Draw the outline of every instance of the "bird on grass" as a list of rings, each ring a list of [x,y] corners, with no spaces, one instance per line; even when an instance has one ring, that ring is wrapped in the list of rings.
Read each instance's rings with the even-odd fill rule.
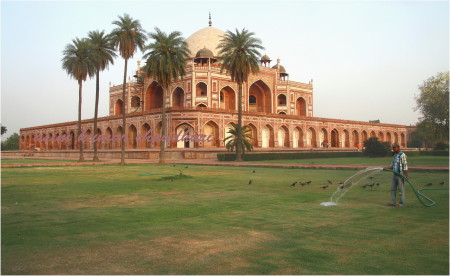
[[[306,184],[306,183],[300,182],[300,184],[303,188]]]
[[[304,183],[308,184],[311,184],[312,181],[310,180]]]
[[[368,185],[369,184],[367,184],[364,185],[360,187],[363,188],[365,189]]]
[[[344,184],[344,182],[340,182],[337,184]]]
[[[427,183],[426,186],[432,186],[432,183]]]
[[[249,180],[248,185],[252,184],[252,180]]]
[[[322,188],[324,190],[328,187],[330,186],[326,185],[326,186],[319,187]]]
[[[188,167],[189,166],[184,167],[187,169]]]
[[[173,167],[175,167],[175,164],[173,164]]]
[[[443,185],[444,185],[444,182],[441,182],[438,184]]]
[[[377,188],[380,184],[381,183],[376,183]]]
[[[294,186],[298,183],[296,182],[293,183],[289,186],[294,187],[296,187]]]
[[[252,173],[255,173],[255,171],[254,169]]]
[[[179,169],[179,174],[182,175],[182,171],[180,170]]]
[[[332,181],[328,180],[327,180],[330,185],[332,184]]]
[[[369,186],[372,188],[373,188],[374,184],[374,183],[366,185]]]
[[[367,178],[370,179],[370,180],[375,178],[372,176],[371,176]]]
[[[343,189],[344,187],[344,185],[340,185],[339,188],[339,189]]]

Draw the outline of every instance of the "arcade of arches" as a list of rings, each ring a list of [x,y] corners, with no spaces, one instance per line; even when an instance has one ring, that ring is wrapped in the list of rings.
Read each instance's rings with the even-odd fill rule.
[[[357,148],[361,148],[364,141],[371,137],[378,137],[380,141],[389,143],[398,142],[402,147],[406,146],[406,132],[374,130],[339,129],[335,127],[321,127],[311,126],[307,127],[296,125],[281,125],[265,124],[261,125],[255,122],[248,123],[244,122],[251,131],[252,136],[251,143],[256,148]],[[200,126],[182,122],[170,127],[171,135],[180,137],[184,135],[197,133],[212,137],[211,141],[195,142],[186,140],[180,141],[172,141],[167,147],[172,148],[224,148],[223,139],[229,135],[228,131],[231,127],[231,123],[219,123],[213,120],[209,120]],[[22,134],[20,140],[20,149],[40,148],[40,150],[65,150],[78,149],[79,144],[77,141],[76,128],[59,132],[37,132],[33,134]],[[159,134],[161,129],[161,122],[145,122],[137,124],[129,124],[126,133],[127,139],[126,148],[131,149],[147,149],[159,147],[159,141],[148,141],[144,138],[139,140],[138,136],[143,138],[149,131],[153,134]],[[120,149],[120,139],[107,139],[115,136],[120,137],[123,132],[121,126],[100,126],[96,132],[103,137],[98,142],[98,149]],[[93,149],[93,142],[85,138],[83,145],[83,149]],[[87,129],[83,128],[86,135],[94,134],[92,128]]]

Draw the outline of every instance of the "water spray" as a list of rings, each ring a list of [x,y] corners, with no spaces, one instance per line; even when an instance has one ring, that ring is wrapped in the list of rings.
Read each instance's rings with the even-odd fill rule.
[[[437,203],[425,195],[421,193],[421,191],[430,190],[449,190],[449,188],[424,188],[416,190],[411,182],[404,176],[389,169],[385,169],[380,167],[375,167],[373,168],[367,168],[363,170],[358,172],[350,177],[332,194],[329,202],[324,202],[320,204],[323,206],[329,206],[338,205],[338,201],[354,186],[365,180],[375,174],[382,171],[391,172],[399,176],[408,183],[421,204],[427,207],[433,206]],[[430,203],[425,203],[424,199],[429,202]]]

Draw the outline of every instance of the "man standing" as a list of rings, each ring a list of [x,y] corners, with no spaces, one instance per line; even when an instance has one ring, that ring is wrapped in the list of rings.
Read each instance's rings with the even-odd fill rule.
[[[408,170],[406,156],[405,152],[400,151],[400,147],[398,143],[393,143],[392,147],[394,154],[390,167],[385,168],[390,169],[395,172],[400,174],[407,178],[408,178]],[[391,187],[391,202],[385,205],[392,206],[396,206],[396,197],[397,187],[400,191],[400,201],[398,206],[401,207],[405,202],[405,194],[404,179],[400,176],[396,174],[393,174],[392,182]]]

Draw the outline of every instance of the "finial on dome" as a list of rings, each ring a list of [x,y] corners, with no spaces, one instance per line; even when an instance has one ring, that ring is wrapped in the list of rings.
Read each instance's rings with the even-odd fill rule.
[[[211,18],[211,14],[209,11],[209,25],[211,28],[212,24]]]

